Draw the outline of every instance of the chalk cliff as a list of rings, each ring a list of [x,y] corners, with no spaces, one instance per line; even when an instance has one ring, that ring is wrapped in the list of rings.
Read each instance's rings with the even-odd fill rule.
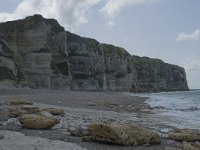
[[[185,69],[178,66],[165,63],[161,60],[135,56],[131,56],[125,49],[108,44],[103,44],[93,39],[81,37],[67,31],[54,19],[46,19],[39,15],[34,15],[21,20],[11,21],[3,23],[0,23],[0,84],[12,84],[16,86],[27,86],[33,88],[46,88],[72,90],[81,90],[100,91],[104,90],[121,91],[133,91],[137,92],[146,91],[161,91],[188,90]]]

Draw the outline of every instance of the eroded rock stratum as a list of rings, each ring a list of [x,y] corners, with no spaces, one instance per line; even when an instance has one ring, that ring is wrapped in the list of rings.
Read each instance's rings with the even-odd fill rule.
[[[0,24],[0,84],[20,86],[27,86],[33,88],[46,88],[72,90],[82,90],[99,91],[103,90],[122,91],[159,91],[188,90],[188,87],[184,68],[178,66],[165,63],[162,60],[145,57],[131,56],[125,49],[107,44],[103,44],[93,39],[82,37],[67,31],[54,19],[46,19],[39,15],[34,15],[21,20],[12,21],[3,23]]]

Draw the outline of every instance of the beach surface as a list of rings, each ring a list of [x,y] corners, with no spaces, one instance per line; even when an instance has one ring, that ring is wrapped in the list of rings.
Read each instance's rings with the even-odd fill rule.
[[[12,136],[12,140],[15,144],[15,149],[18,150],[26,149],[28,146],[31,149],[62,149],[62,145],[66,149],[78,149],[101,150],[113,149],[126,150],[135,150],[139,149],[150,150],[163,150],[167,147],[181,148],[181,143],[172,141],[168,139],[167,134],[168,129],[172,128],[172,127],[165,125],[157,115],[155,110],[154,110],[145,102],[148,98],[133,96],[127,93],[113,92],[87,92],[65,91],[60,90],[56,91],[50,90],[42,90],[22,89],[4,88],[0,88],[0,102],[7,101],[18,99],[24,99],[32,101],[37,105],[41,107],[48,107],[61,108],[65,110],[65,115],[59,119],[61,119],[61,123],[52,129],[50,130],[32,130],[22,129],[21,131],[17,132],[1,130],[0,131],[6,138],[0,141],[0,145],[3,150],[8,150],[13,148],[13,144],[8,144]],[[72,136],[67,129],[69,126],[78,127],[83,127],[96,122],[115,122],[131,124],[133,123],[153,130],[157,132],[161,135],[161,144],[157,145],[153,145],[137,146],[136,147],[130,146],[122,146],[112,145],[100,143],[94,143],[82,142],[80,138],[76,136]],[[41,144],[37,145],[35,139]]]

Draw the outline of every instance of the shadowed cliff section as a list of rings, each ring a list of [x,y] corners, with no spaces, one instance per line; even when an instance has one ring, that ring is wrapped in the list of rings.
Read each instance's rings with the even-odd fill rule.
[[[185,71],[184,68],[180,67],[179,66],[166,63],[159,59],[154,59],[146,57],[143,57],[133,56],[133,61],[137,74],[136,85],[137,83],[137,90],[142,92],[149,91],[172,91],[183,90],[187,90],[188,88]]]
[[[11,21],[0,24],[0,84],[11,84],[22,87],[27,86],[33,88],[46,88],[72,90],[95,91],[109,90],[114,91],[129,91],[136,92],[188,90],[185,69],[178,66],[165,63],[158,59],[153,59],[146,57],[131,56],[125,49],[108,44],[104,44],[100,43],[94,39],[82,37],[67,31],[54,19],[46,19],[39,15],[34,15],[21,20]]]

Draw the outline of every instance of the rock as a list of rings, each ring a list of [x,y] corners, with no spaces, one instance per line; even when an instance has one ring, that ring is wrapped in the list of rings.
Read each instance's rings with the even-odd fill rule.
[[[27,114],[27,111],[21,109],[21,107],[9,107],[9,116],[12,118],[16,118],[22,115]]]
[[[98,124],[93,124],[89,126],[90,135],[93,141],[108,143],[116,144],[121,145],[134,145],[156,144],[160,144],[161,140],[159,135],[155,132],[148,129],[144,128],[134,125],[123,124],[113,123],[96,123]]]
[[[3,124],[3,128],[7,130],[15,131],[19,131],[20,130],[22,126],[18,119],[16,118],[9,118],[11,119],[7,119],[9,120],[7,121]]]
[[[195,143],[197,142],[193,143],[189,143],[185,142],[183,144],[183,150],[200,150],[200,143]]]
[[[33,105],[33,102],[26,100],[20,99],[16,99],[18,100],[14,100],[10,101],[10,104],[13,105]]]
[[[0,139],[3,139],[4,137],[4,135],[0,134]]]
[[[89,135],[89,128],[85,126],[79,126],[77,127],[73,126],[69,126],[68,129],[68,131],[71,135],[81,137]]]
[[[50,113],[46,111],[42,111],[38,113],[37,114],[47,117],[52,117],[54,116]]]
[[[96,103],[91,102],[87,102],[87,106],[96,106]]]
[[[53,108],[47,108],[42,110],[50,113],[52,113],[50,114],[57,116],[66,114],[65,113],[63,109]]]
[[[178,141],[182,141],[180,142],[184,141],[191,142],[196,141],[200,141],[200,130],[196,129],[175,129],[177,130],[173,130],[169,132],[169,138],[171,138],[173,140]]]
[[[37,106],[29,105],[23,105],[22,108],[22,110],[26,111],[27,114],[34,114],[40,111],[38,107]]]
[[[56,125],[57,124],[59,124],[59,120],[51,117],[49,117],[33,114],[27,114],[20,116],[19,119],[23,127],[23,128],[32,129],[49,129]]]

